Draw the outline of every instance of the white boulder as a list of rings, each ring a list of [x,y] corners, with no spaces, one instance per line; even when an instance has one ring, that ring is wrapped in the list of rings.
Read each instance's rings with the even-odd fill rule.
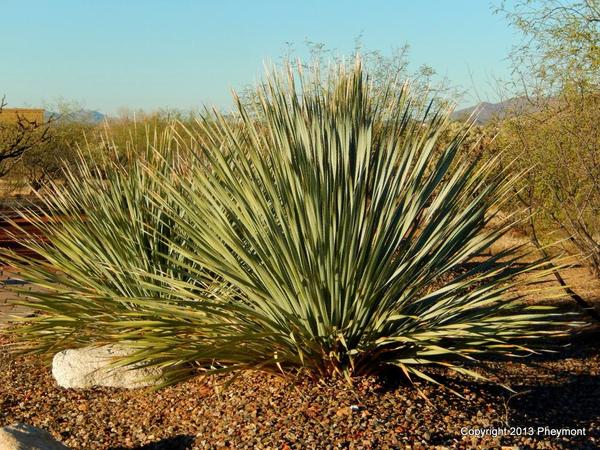
[[[69,448],[53,438],[51,434],[45,430],[22,423],[17,423],[12,425],[0,428],[0,449],[5,450],[69,450]]]
[[[131,367],[110,367],[116,356],[126,356],[132,353],[130,349],[114,345],[108,345],[99,347],[88,347],[61,351],[54,356],[52,364],[52,373],[59,386],[67,388],[87,388],[98,386],[124,388],[138,388],[155,385],[163,373],[159,368]]]

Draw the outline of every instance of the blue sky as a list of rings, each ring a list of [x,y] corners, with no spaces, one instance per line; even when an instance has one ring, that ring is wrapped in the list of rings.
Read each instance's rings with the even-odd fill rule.
[[[240,0],[144,0],[2,0],[0,94],[5,93],[11,106],[50,105],[61,99],[80,103],[87,108],[112,114],[122,107],[151,110],[161,108],[193,109],[205,104],[227,107],[230,103],[230,91],[250,84],[260,78],[265,60],[276,60],[284,54],[287,41],[294,43],[300,56],[306,53],[305,40],[322,42],[340,54],[348,54],[354,48],[354,39],[361,34],[364,48],[386,52],[407,43],[411,46],[409,57],[412,67],[429,64],[442,76],[471,92],[461,103],[470,104],[480,99],[494,100],[493,77],[507,78],[509,71],[506,55],[519,38],[502,17],[493,14],[489,0],[361,0],[302,1]]]

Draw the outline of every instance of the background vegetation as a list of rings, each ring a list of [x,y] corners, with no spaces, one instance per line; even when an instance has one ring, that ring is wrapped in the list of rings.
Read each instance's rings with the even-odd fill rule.
[[[545,244],[561,240],[561,245],[553,251],[566,251],[576,255],[600,278],[600,128],[600,3],[596,0],[569,2],[547,0],[542,2],[522,1],[510,6],[501,4],[499,9],[524,36],[522,44],[514,49],[511,55],[516,78],[505,86],[512,96],[521,98],[522,107],[509,112],[504,119],[491,125],[499,134],[497,150],[507,148],[507,160],[516,160],[516,168],[530,168],[527,177],[523,179],[521,201],[535,216],[530,222],[529,232],[538,235]]]

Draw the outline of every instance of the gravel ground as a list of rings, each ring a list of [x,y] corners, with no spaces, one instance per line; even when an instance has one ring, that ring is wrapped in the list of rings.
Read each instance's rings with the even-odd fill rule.
[[[464,395],[464,399],[431,385],[420,385],[432,404],[427,403],[415,389],[405,385],[393,386],[389,380],[361,379],[352,389],[343,382],[315,382],[304,379],[290,381],[271,375],[256,373],[243,374],[226,387],[229,376],[196,379],[161,391],[141,390],[126,391],[113,389],[67,390],[56,386],[47,367],[37,357],[14,357],[0,346],[0,427],[19,421],[46,429],[73,449],[133,449],[272,448],[351,448],[495,448],[518,445],[522,448],[599,448],[600,443],[600,348],[597,336],[577,343],[569,351],[551,358],[486,363],[485,367],[510,384],[519,394],[514,395],[496,385],[476,383],[450,376],[444,381]],[[540,435],[528,436],[485,437],[461,436],[461,428],[480,429],[508,425],[514,427],[584,428],[585,436],[556,437]]]

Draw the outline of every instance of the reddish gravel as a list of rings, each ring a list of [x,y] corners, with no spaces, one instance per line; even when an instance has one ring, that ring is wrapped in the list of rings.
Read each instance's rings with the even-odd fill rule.
[[[446,382],[464,395],[465,400],[432,385],[420,385],[433,404],[427,404],[413,388],[403,385],[393,387],[374,379],[358,380],[353,390],[342,382],[317,383],[302,379],[292,382],[270,375],[254,373],[241,375],[226,388],[222,385],[229,377],[205,379],[200,378],[156,392],[148,390],[125,391],[112,389],[66,390],[56,386],[47,367],[36,357],[13,357],[0,347],[0,427],[18,421],[47,429],[73,449],[147,449],[260,448],[370,449],[401,448],[496,448],[501,446],[518,445],[523,448],[598,448],[600,444],[600,356],[597,336],[586,341],[580,341],[569,351],[550,359],[532,359],[516,362],[489,362],[485,365],[519,393],[514,395],[498,386],[449,377]],[[515,427],[584,428],[586,436],[551,437],[553,436],[474,437],[461,435],[461,427],[487,428],[507,425]]]

